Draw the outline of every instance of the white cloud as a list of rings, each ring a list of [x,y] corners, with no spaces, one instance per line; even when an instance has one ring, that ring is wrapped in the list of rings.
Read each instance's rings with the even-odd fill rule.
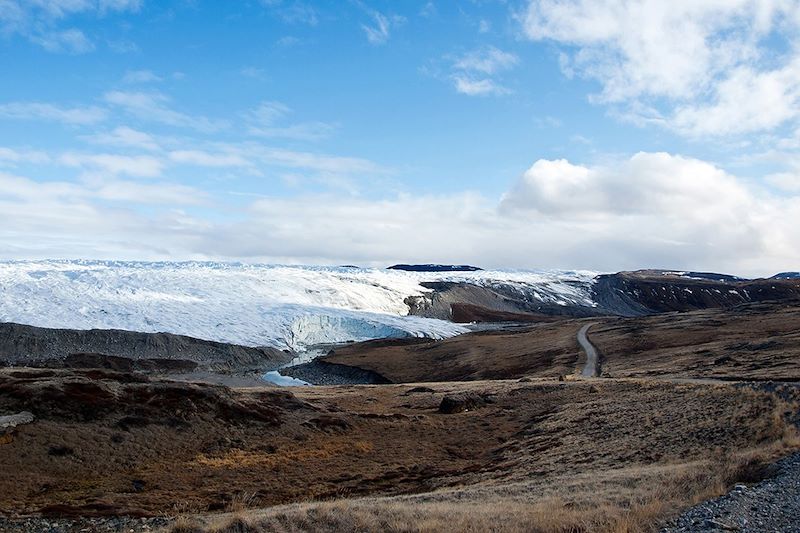
[[[511,91],[496,81],[493,77],[502,72],[512,69],[520,62],[516,55],[500,50],[492,46],[482,48],[471,51],[453,60],[451,79],[458,93],[474,96],[497,95],[509,94]]]
[[[780,197],[749,186],[745,182],[707,162],[661,153],[640,153],[627,160],[611,165],[589,167],[572,164],[564,160],[541,160],[536,162],[503,198],[499,209],[510,216],[553,224],[551,231],[564,232],[565,246],[580,244],[585,250],[575,250],[579,254],[597,254],[597,262],[610,269],[616,261],[621,267],[652,266],[690,268],[697,266],[714,270],[766,274],[769,269],[789,268],[800,259],[800,253],[792,249],[791,242],[800,236],[800,197]]]
[[[740,67],[732,70],[726,79],[718,83],[715,100],[707,104],[697,104],[679,105],[672,118],[674,125],[680,130],[690,132],[696,135],[712,135],[719,132],[732,133],[746,133],[750,131],[770,131],[791,120],[796,120],[800,115],[800,55],[789,64],[779,69],[759,72],[749,67]]]
[[[638,107],[657,109],[661,124],[690,135],[723,135],[768,130],[796,118],[800,85],[798,66],[800,43],[800,1],[702,0],[667,3],[654,0],[532,0],[521,18],[526,36],[533,40],[549,40],[563,45],[562,66],[566,74],[576,74],[599,81],[603,89],[594,99],[601,103],[629,106],[628,116]],[[785,51],[781,51],[780,41],[788,42]]]
[[[0,116],[13,119],[27,119],[50,120],[73,125],[85,125],[97,123],[107,119],[108,113],[105,109],[95,106],[62,107],[54,104],[37,102],[13,102],[0,105]]]
[[[707,162],[661,153],[638,153],[630,159],[610,167],[589,167],[572,164],[565,160],[539,160],[526,172],[503,200],[503,208],[531,210],[546,214],[555,213],[560,214],[571,213],[588,219],[606,215],[657,214],[689,219],[696,217],[698,212],[705,214],[715,212],[714,218],[740,217],[737,207],[750,211],[757,206],[746,188],[735,178]]]

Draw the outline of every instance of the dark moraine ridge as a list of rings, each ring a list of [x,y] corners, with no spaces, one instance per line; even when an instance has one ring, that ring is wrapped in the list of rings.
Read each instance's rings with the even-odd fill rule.
[[[467,271],[471,272],[484,270],[482,268],[469,265],[428,264],[398,264],[387,267],[387,269],[416,272],[452,272]]]
[[[42,328],[12,323],[0,323],[0,365],[15,366],[35,366],[61,364],[72,362],[85,364],[94,358],[109,356],[137,361],[147,361],[146,366],[162,360],[165,367],[170,368],[168,361],[187,361],[195,363],[201,368],[211,370],[241,370],[250,369],[269,370],[277,368],[291,359],[291,354],[271,347],[252,347],[209,341],[185,336],[166,333],[146,333],[118,330],[82,330]]]

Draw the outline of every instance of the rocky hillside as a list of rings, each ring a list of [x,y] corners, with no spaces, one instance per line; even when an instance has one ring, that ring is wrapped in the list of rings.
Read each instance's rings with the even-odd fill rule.
[[[800,279],[764,279],[748,280],[726,275],[706,273],[681,273],[662,271],[643,270],[598,276],[593,287],[593,299],[599,308],[610,314],[625,316],[640,316],[654,313],[731,307],[745,303],[800,299]]]
[[[770,301],[786,301],[800,299],[800,278],[785,273],[772,278],[751,280],[725,274],[694,272],[679,272],[651,270],[599,275],[595,278],[586,297],[569,298],[561,286],[558,293],[548,293],[545,287],[509,282],[492,281],[480,283],[458,282],[424,282],[420,284],[432,291],[421,296],[413,296],[406,299],[410,314],[459,322],[542,322],[552,317],[629,316],[641,316],[665,312],[725,308],[747,303]],[[575,289],[577,296],[584,288],[576,281]]]

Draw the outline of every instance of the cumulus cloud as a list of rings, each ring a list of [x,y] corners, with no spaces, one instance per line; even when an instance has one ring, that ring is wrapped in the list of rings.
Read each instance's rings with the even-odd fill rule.
[[[668,4],[652,0],[533,0],[520,17],[525,35],[532,40],[553,42],[562,45],[562,66],[566,74],[575,74],[598,81],[603,89],[594,98],[596,102],[627,106],[627,114],[637,115],[640,109],[648,110],[648,118],[689,135],[723,135],[768,130],[797,118],[797,108],[800,103],[800,77],[798,73],[800,42],[800,0],[785,0],[764,2],[701,0]],[[786,52],[778,52],[775,42],[788,41]]]
[[[422,196],[406,194],[370,198],[339,194],[256,197],[242,206],[242,197],[216,195],[212,207],[200,192],[178,184],[132,183],[114,176],[105,180],[90,174],[83,183],[57,182],[40,183],[0,173],[0,208],[10,215],[0,233],[16,255],[36,255],[28,247],[43,242],[79,243],[69,256],[151,259],[197,258],[310,263],[354,262],[379,265],[399,261],[471,262],[489,267],[552,268],[584,268],[608,271],[631,268],[656,267],[724,271],[746,275],[765,275],[798,268],[800,257],[796,244],[800,238],[800,196],[778,196],[705,161],[662,153],[637,153],[633,157],[599,165],[580,165],[564,160],[538,160],[497,200],[473,193]],[[364,163],[293,153],[262,152],[254,148],[247,154],[260,165],[259,156],[289,166],[349,170]],[[175,153],[171,164],[200,164],[238,164],[233,152]],[[141,202],[157,209],[108,211],[108,202]],[[176,211],[178,206],[202,204],[209,214],[193,215]],[[107,164],[110,168],[127,169],[134,162],[90,160],[88,164]],[[124,239],[126,249],[122,255],[114,243]],[[155,249],[152,237],[156,226],[160,244]],[[237,204],[235,219],[225,215]]]
[[[608,166],[577,166],[564,160],[538,160],[502,199],[499,209],[512,215],[552,221],[559,226],[569,226],[574,234],[573,241],[588,240],[586,253],[597,253],[604,261],[617,260],[629,266],[636,264],[667,266],[673,264],[688,268],[694,265],[737,272],[765,274],[772,267],[788,267],[800,260],[800,254],[791,250],[790,242],[800,236],[796,221],[800,219],[800,197],[774,196],[764,190],[751,188],[744,181],[707,162],[661,153],[640,153],[627,160]]]

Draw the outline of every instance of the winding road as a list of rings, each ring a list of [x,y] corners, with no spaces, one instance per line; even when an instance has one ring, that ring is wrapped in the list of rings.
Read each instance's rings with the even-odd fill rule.
[[[580,329],[577,335],[578,342],[586,354],[587,358],[581,373],[581,376],[586,377],[598,377],[600,373],[600,366],[598,354],[595,348],[588,339],[587,334],[588,330],[594,324],[587,324]]]

